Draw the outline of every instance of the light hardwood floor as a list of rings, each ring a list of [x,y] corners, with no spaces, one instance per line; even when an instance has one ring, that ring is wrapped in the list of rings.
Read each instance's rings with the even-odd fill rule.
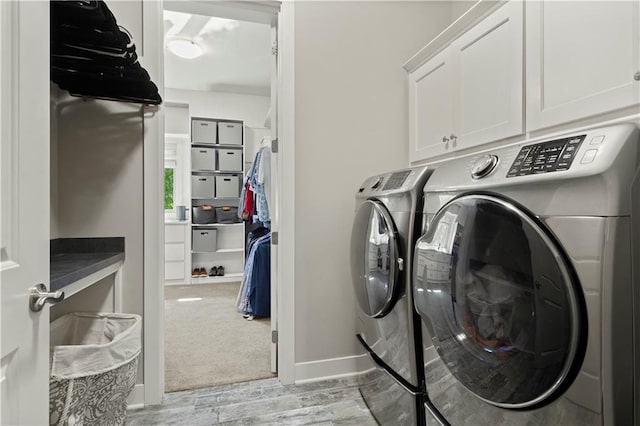
[[[362,399],[354,379],[339,379],[300,385],[282,385],[274,378],[166,394],[162,405],[129,411],[127,418],[128,425],[311,425],[336,425],[373,426],[377,425]]]

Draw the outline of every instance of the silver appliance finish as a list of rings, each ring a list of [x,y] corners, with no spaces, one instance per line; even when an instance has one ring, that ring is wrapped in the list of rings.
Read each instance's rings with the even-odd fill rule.
[[[421,357],[417,358],[416,349],[422,346],[415,338],[419,325],[419,319],[413,309],[411,286],[411,266],[414,244],[421,227],[423,195],[422,188],[432,172],[431,168],[422,166],[367,178],[356,195],[356,216],[352,234],[351,257],[352,278],[357,300],[357,332],[373,360],[372,365],[376,369],[361,378],[360,391],[375,417],[383,425],[410,425],[423,424],[422,414],[417,408],[422,404],[417,400],[423,396],[414,394],[415,390],[423,388]]]
[[[425,366],[427,390],[432,402],[446,419],[453,425],[509,425],[514,424],[545,425],[549,424],[582,425],[639,424],[640,396],[640,270],[640,171],[639,134],[637,124],[627,123],[579,131],[562,136],[532,140],[493,150],[485,154],[454,159],[440,166],[425,185],[425,220],[429,233],[433,234],[447,227],[456,227],[460,231],[451,237],[452,244],[459,248],[464,231],[454,215],[443,221],[446,207],[459,200],[495,197],[505,204],[505,209],[529,218],[548,234],[550,240],[545,243],[560,265],[566,263],[573,272],[577,298],[583,307],[582,316],[571,315],[571,326],[579,326],[585,333],[576,356],[567,355],[565,361],[573,363],[573,372],[565,382],[566,369],[562,369],[554,386],[527,410],[514,410],[489,398],[478,397],[458,376],[455,365],[442,362],[449,355],[437,338],[432,338],[440,357]],[[417,242],[414,275],[414,294],[416,306],[428,328],[433,326],[432,318],[442,315],[419,305],[418,293],[428,291],[426,274],[441,273],[443,282],[449,282],[459,266],[452,259],[460,253],[442,248],[442,258],[435,259],[425,235]],[[560,164],[569,145],[558,147],[558,157],[549,158],[555,148],[551,143],[544,162],[541,156],[529,164],[514,166],[524,158],[521,154],[537,144],[562,138],[578,138],[567,164],[563,164],[554,171],[552,163]],[[479,177],[473,175],[488,163],[488,155],[497,157],[495,168]],[[434,271],[423,264],[438,261],[442,271]],[[471,336],[457,335],[459,342],[469,340]],[[431,337],[424,335],[424,345],[429,346]],[[517,167],[527,167],[523,173]],[[554,399],[545,400],[552,393]]]

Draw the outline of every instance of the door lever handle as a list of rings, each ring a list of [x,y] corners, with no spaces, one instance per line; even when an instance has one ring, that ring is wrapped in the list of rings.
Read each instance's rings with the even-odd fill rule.
[[[42,283],[40,283],[30,289],[30,296],[29,301],[30,309],[34,312],[38,312],[42,310],[45,304],[54,304],[60,302],[64,300],[65,296],[64,292],[59,290],[55,292],[48,292],[46,286]]]

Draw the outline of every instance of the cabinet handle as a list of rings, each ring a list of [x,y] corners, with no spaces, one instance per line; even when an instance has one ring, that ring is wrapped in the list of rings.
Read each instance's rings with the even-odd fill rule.
[[[457,140],[457,136],[455,134],[451,134],[450,136],[450,140],[453,142],[455,142]]]
[[[634,76],[634,80],[639,81],[640,81],[640,71],[639,71],[635,73]]]
[[[449,140],[450,139],[446,136],[445,135],[442,139],[442,142],[446,144]]]

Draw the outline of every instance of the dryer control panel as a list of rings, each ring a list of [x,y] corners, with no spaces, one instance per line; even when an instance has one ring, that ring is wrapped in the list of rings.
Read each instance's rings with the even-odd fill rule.
[[[524,176],[534,174],[568,170],[571,166],[580,146],[587,135],[580,135],[524,146],[522,147],[511,166],[506,177]]]

